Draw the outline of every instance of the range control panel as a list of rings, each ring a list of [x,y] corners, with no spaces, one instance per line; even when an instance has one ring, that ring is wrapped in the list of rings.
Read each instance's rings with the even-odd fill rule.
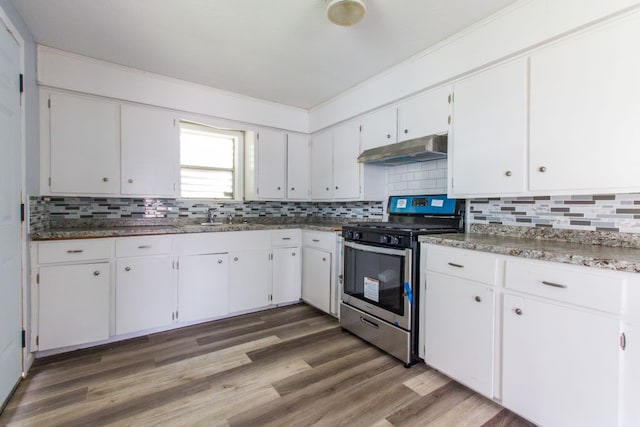
[[[392,196],[389,198],[388,209],[389,214],[413,214],[436,215],[452,215],[456,213],[457,199],[453,199],[449,198],[445,195],[422,195],[420,196]]]

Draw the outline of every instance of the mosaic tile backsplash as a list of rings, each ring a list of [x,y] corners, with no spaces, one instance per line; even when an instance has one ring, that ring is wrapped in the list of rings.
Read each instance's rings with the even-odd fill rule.
[[[214,210],[215,217],[226,219],[230,215],[236,218],[282,217],[334,217],[344,219],[355,218],[382,219],[384,212],[383,202],[266,202],[224,203],[176,199],[132,198],[61,197],[38,197],[34,196],[30,198],[29,215],[31,231],[38,231],[48,228],[51,223],[61,220],[80,219],[120,219],[124,218],[141,219],[152,219],[157,218],[206,220],[210,209]]]
[[[478,199],[469,200],[470,212],[468,220],[469,224],[499,224],[515,226],[536,227],[542,227],[591,231],[605,231],[635,233],[640,233],[640,193],[631,193],[629,194],[619,194],[584,196],[552,196]]]

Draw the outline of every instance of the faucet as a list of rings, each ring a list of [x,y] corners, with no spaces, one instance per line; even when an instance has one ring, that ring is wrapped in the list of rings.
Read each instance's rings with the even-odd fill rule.
[[[231,224],[233,223],[233,215],[230,213],[228,217],[228,223]]]
[[[215,213],[216,209],[214,208],[209,208],[208,213],[208,218],[210,223],[214,223],[215,221]]]

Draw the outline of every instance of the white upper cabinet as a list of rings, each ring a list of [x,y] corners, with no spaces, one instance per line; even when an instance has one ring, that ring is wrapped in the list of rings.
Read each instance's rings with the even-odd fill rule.
[[[480,73],[458,82],[454,85],[452,128],[449,140],[449,194],[456,197],[498,194],[518,194],[526,191],[527,115],[527,63],[525,58]]]
[[[287,145],[287,199],[292,200],[308,200],[310,195],[310,139],[309,135],[299,134],[288,134]]]
[[[260,130],[257,135],[257,143],[258,157],[257,162],[258,168],[258,196],[262,199],[276,200],[284,199],[286,194],[286,159],[287,135],[281,132],[266,130]]]
[[[50,169],[48,177],[48,191],[44,188],[42,192],[78,194],[118,194],[120,189],[120,105],[116,103],[94,98],[58,93],[51,93],[48,100],[49,110],[49,133],[49,141],[45,141],[46,149],[50,154]]]
[[[396,142],[397,134],[397,108],[395,106],[379,109],[362,118],[362,150],[373,148],[380,146],[391,144]]]
[[[449,128],[449,104],[448,99],[451,92],[451,87],[444,87],[439,89],[425,93],[410,99],[402,103],[398,107],[398,133],[397,138],[398,142],[430,135],[447,133]]]
[[[334,128],[333,135],[333,199],[357,199],[360,195],[360,175],[361,165],[357,162],[357,158],[360,153],[360,143],[359,145],[360,131],[358,122],[348,122]]]
[[[333,158],[333,133],[331,128],[317,133],[312,136],[310,153],[311,165],[311,198],[314,200],[331,200],[333,196],[332,156]]]
[[[128,195],[153,196],[176,197],[179,178],[179,129],[174,113],[157,109],[127,105],[121,105],[121,148],[122,152],[121,171],[121,193]]]
[[[640,17],[636,14],[609,25],[546,48],[531,56],[530,173],[531,190],[553,192],[568,190],[581,192],[638,190],[640,186],[640,169],[637,162],[640,157],[640,78],[640,58],[637,53],[640,46]]]

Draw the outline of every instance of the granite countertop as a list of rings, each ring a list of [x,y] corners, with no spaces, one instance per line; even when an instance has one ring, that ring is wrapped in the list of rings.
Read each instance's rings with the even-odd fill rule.
[[[311,221],[267,222],[227,223],[219,225],[202,225],[198,223],[148,223],[141,225],[135,225],[136,222],[120,224],[111,224],[107,221],[94,224],[81,224],[70,226],[56,226],[43,230],[31,232],[30,239],[34,241],[96,238],[119,237],[155,235],[215,232],[286,229],[299,228],[310,230],[330,232],[340,231],[342,226],[341,221],[331,222],[325,220],[316,222]]]
[[[477,229],[476,232],[463,234],[420,235],[419,242],[466,249],[538,260],[550,261],[620,271],[640,273],[640,248],[629,244],[620,244],[616,246],[587,243],[589,234],[568,233],[579,240],[569,238],[565,240],[544,238],[536,238],[531,235],[523,237],[522,235],[509,235],[509,233],[489,233],[487,229]],[[591,233],[595,240],[600,241],[602,235]]]

